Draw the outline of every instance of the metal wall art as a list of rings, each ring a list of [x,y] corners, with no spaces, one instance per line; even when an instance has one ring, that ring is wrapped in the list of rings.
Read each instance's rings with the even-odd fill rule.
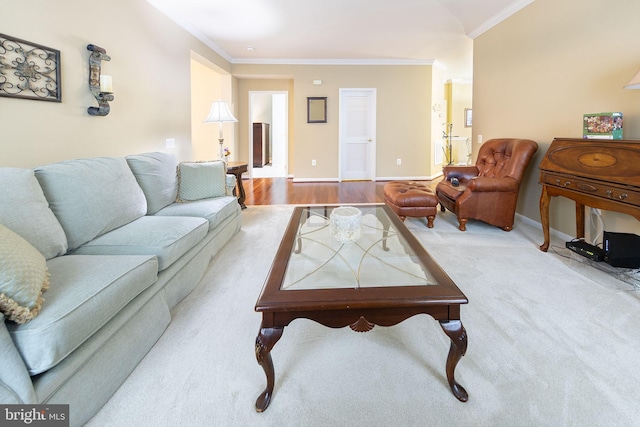
[[[23,40],[0,33],[0,96],[57,102],[61,102],[60,51],[34,43]]]

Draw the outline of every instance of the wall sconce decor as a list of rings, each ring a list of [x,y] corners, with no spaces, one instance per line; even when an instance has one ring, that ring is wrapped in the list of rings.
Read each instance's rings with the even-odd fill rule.
[[[93,44],[89,44],[86,49],[92,52],[89,58],[89,65],[90,69],[89,80],[89,84],[91,92],[98,102],[99,107],[89,107],[87,111],[91,116],[105,116],[109,114],[110,110],[109,102],[114,100],[112,85],[112,80],[111,76],[101,74],[101,61],[110,61],[111,58],[106,54],[106,50]]]
[[[0,33],[0,96],[57,102],[61,102],[61,92],[60,51]]]

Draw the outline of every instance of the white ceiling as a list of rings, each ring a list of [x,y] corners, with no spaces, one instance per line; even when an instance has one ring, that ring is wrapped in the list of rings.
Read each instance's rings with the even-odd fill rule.
[[[529,4],[532,0],[246,0],[146,0],[232,63],[371,63],[390,64],[397,63],[438,64],[445,67],[445,78],[470,80],[472,76],[472,49],[473,39],[502,20]]]

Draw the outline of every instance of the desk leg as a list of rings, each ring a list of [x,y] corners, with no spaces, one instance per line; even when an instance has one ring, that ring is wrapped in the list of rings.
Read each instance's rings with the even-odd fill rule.
[[[549,211],[550,197],[547,191],[546,185],[543,185],[540,200],[540,216],[544,239],[544,243],[540,246],[540,250],[547,252],[550,243],[549,224]]]
[[[576,238],[585,238],[585,205],[576,202]]]

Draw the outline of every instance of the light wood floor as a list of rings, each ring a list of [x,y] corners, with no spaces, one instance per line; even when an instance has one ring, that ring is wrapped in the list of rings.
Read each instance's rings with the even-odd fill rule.
[[[383,188],[386,182],[382,181],[329,182],[325,183],[294,183],[292,179],[284,178],[253,178],[243,180],[246,197],[245,203],[247,206],[254,205],[287,204],[329,204],[352,203],[384,203]],[[429,185],[432,181],[423,181]]]

